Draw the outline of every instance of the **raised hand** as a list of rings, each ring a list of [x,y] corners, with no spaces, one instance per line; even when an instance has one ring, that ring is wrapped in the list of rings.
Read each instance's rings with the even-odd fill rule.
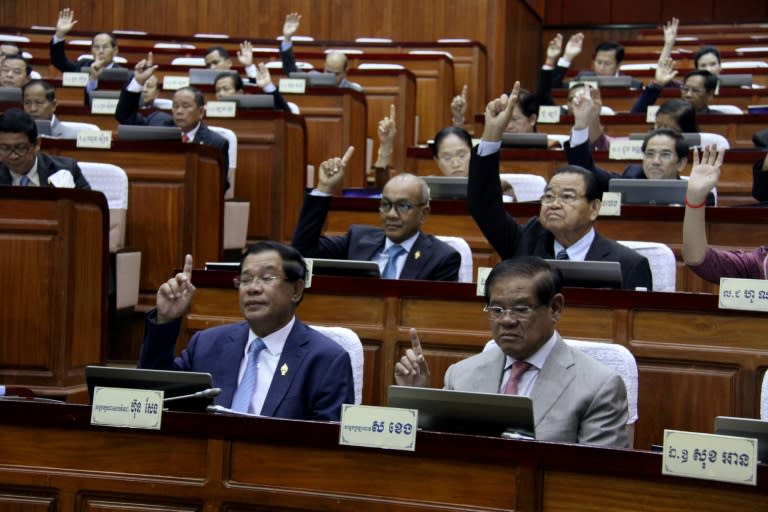
[[[192,255],[187,254],[184,263],[183,270],[160,286],[156,295],[157,318],[157,324],[166,323],[181,317],[186,313],[190,306],[196,290],[191,281],[191,277],[193,265]]]
[[[572,113],[574,117],[574,130],[588,128],[592,122],[599,118],[601,104],[599,93],[596,94],[598,101],[595,101],[591,87],[588,85],[582,88],[583,93],[575,96],[572,102]]]
[[[272,83],[271,78],[270,72],[265,63],[259,63],[257,67],[256,84],[263,89],[268,85]]]
[[[396,132],[395,113],[395,108],[394,104],[391,104],[390,109],[390,113],[388,117],[385,117],[378,122],[378,133],[380,144],[383,145],[387,144],[391,147]]]
[[[240,48],[237,53],[238,61],[245,67],[250,66],[253,62],[253,52],[252,45],[249,41],[245,41],[240,44]]]
[[[286,17],[283,28],[283,36],[285,42],[290,42],[292,37],[296,32],[300,24],[301,16],[300,14],[293,12],[295,13],[289,13]]]
[[[427,363],[424,357],[423,352],[416,329],[410,328],[410,335],[412,345],[395,365],[395,381],[397,385],[406,386],[428,387],[431,375]]]
[[[673,45],[676,39],[679,22],[677,18],[673,17],[671,20],[666,23],[663,27],[665,45]]]
[[[700,157],[698,148],[693,149],[693,165],[688,183],[686,198],[689,204],[700,204],[704,202],[708,194],[717,184],[720,174],[725,152],[725,150],[717,147],[717,145],[713,144],[703,148]]]
[[[545,63],[548,65],[553,66],[555,65],[556,61],[561,54],[562,50],[563,38],[562,34],[558,33],[549,43],[547,47],[546,54],[546,59]]]
[[[107,62],[103,59],[97,59],[90,65],[89,72],[89,79],[93,80],[97,80],[100,76],[106,67]]]
[[[666,58],[662,57],[659,61],[655,73],[655,81],[659,86],[664,86],[673,80],[678,72],[675,68],[675,63],[674,59],[668,57]]]
[[[63,8],[59,13],[58,19],[57,21],[55,35],[59,38],[64,38],[71,30],[77,22],[77,20],[74,20],[74,11],[69,8]]]
[[[492,142],[499,141],[511,118],[519,97],[520,85],[519,81],[514,84],[513,89],[509,96],[503,94],[498,98],[491,101],[487,104],[485,111],[485,125],[482,137],[483,140]]]
[[[467,103],[468,85],[465,84],[462,89],[462,93],[454,97],[451,102],[452,119],[454,126],[463,126],[464,122]]]
[[[571,62],[582,52],[583,45],[584,35],[583,33],[578,33],[571,36],[568,41],[564,53],[564,58]]]
[[[152,52],[148,52],[146,59],[143,59],[137,63],[134,69],[134,77],[138,83],[142,85],[151,77],[158,66],[153,64],[153,57]]]
[[[325,193],[332,194],[338,185],[343,181],[347,165],[354,151],[354,146],[349,146],[345,153],[342,157],[335,157],[325,161],[320,164],[317,190]]]

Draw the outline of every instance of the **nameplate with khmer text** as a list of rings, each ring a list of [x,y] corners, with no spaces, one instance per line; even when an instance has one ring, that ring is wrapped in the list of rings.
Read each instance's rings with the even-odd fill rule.
[[[279,81],[279,85],[278,88],[280,93],[285,94],[304,94],[306,90],[306,80],[302,79],[281,78]]]
[[[82,130],[77,133],[76,147],[81,148],[98,148],[109,149],[111,146],[112,136],[112,132],[107,130],[102,130],[98,131],[92,130]]]
[[[162,86],[164,90],[177,90],[186,87],[190,85],[189,76],[182,76],[166,75],[163,79],[163,84]]]
[[[161,420],[163,408],[164,392],[160,390],[153,390],[103,387],[96,386],[93,393],[91,425],[152,429],[159,430],[161,426]]]
[[[757,485],[757,439],[671,430],[665,429],[664,434],[662,474],[748,485]]]
[[[117,105],[119,100],[115,98],[94,98],[91,102],[91,113],[97,115],[115,115]]]
[[[62,86],[67,87],[85,87],[89,79],[89,73],[79,72],[64,72],[62,75]]]
[[[418,410],[411,409],[343,404],[340,427],[339,444],[365,447],[414,451],[416,442],[416,435],[418,423]]]
[[[764,312],[768,311],[768,281],[760,279],[721,278],[719,292],[719,307],[722,309],[729,309],[753,311],[760,311]]]

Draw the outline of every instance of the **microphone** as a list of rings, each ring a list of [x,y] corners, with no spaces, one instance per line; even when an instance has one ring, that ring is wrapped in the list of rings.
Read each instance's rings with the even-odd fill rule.
[[[192,394],[184,395],[173,397],[165,398],[164,403],[172,401],[188,399],[203,398],[211,398],[217,396],[222,392],[221,388],[213,387],[215,388],[209,388]]]

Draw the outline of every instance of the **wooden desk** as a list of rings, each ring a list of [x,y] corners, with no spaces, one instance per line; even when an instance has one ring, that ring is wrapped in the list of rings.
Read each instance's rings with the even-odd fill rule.
[[[126,230],[126,246],[140,250],[142,254],[140,291],[153,295],[157,289],[182,262],[185,254],[190,253],[197,262],[221,260],[222,254],[223,196],[222,170],[223,160],[218,150],[202,145],[167,142],[141,142],[113,141],[111,149],[76,149],[74,141],[43,139],[42,148],[47,153],[71,157],[81,161],[112,163],[124,169],[129,179],[129,201]]]
[[[0,490],[6,510],[47,510],[53,512],[77,510],[239,510],[394,511],[460,510],[478,512],[565,510],[573,511],[608,510],[677,512],[695,503],[696,510],[707,512],[726,510],[764,510],[768,483],[768,466],[759,466],[757,487],[662,476],[662,454],[656,453],[419,431],[414,452],[338,446],[339,424],[164,412],[161,431],[89,427],[90,410],[87,406],[0,402]]]
[[[0,382],[4,385],[13,385],[31,388],[39,394],[64,398],[82,397],[85,392],[84,369],[86,365],[102,363],[106,358],[108,246],[109,213],[104,195],[98,192],[79,190],[1,186],[0,191],[0,287],[3,305],[0,309]]]
[[[579,289],[564,290],[566,308],[557,329],[564,337],[596,340],[621,344],[634,353],[639,369],[639,419],[636,427],[635,446],[642,449],[661,442],[664,428],[711,432],[716,415],[758,417],[761,375],[768,367],[768,340],[755,334],[763,331],[765,314],[719,310],[716,295]],[[470,284],[319,277],[314,278],[297,313],[304,322],[323,325],[338,325],[354,329],[365,346],[363,404],[386,404],[386,387],[393,383],[394,364],[411,345],[409,328],[417,328],[432,376],[432,386],[441,386],[444,373],[449,365],[480,351],[490,337],[487,317],[482,311],[483,298],[475,296],[475,286]],[[194,272],[193,279],[198,291],[186,321],[186,329],[177,348],[184,347],[186,339],[198,330],[241,319],[236,290],[231,287],[232,272]],[[706,396],[718,398],[714,400],[695,399]]]
[[[677,279],[677,291],[717,293],[717,286],[703,281],[684,265],[681,258],[683,208],[672,206],[642,206],[624,205],[621,217],[599,217],[595,226],[602,235],[615,240],[631,240],[663,242],[672,248],[678,258]],[[709,243],[715,246],[748,249],[763,245],[768,238],[768,208],[738,208],[718,207],[707,209],[707,234]],[[433,234],[457,236],[464,238],[472,249],[475,267],[495,265],[499,259],[471,217],[464,201],[436,201],[431,201],[431,212],[424,225],[424,231]],[[345,233],[352,223],[379,225],[376,199],[334,198],[327,220],[325,233],[330,235]],[[539,203],[506,204],[506,211],[521,224],[539,213]]]

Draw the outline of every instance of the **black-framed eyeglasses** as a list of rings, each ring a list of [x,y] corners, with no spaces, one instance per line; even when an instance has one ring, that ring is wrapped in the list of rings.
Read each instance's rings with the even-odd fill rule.
[[[419,203],[414,205],[408,201],[404,200],[399,200],[394,203],[386,199],[381,199],[379,207],[379,211],[382,213],[388,213],[394,205],[394,207],[399,215],[406,215],[413,209],[417,207],[423,206],[427,203]]]
[[[268,287],[273,286],[283,278],[281,276],[270,274],[259,276],[252,276],[248,274],[242,274],[242,275],[233,279],[233,282],[236,288],[246,288],[252,284],[256,283],[264,287]]]
[[[543,304],[533,306],[529,305],[517,305],[506,308],[498,305],[487,305],[483,306],[483,311],[487,312],[491,319],[501,319],[508,313],[514,318],[520,320],[528,319],[532,315],[533,311],[539,307],[543,306]]]
[[[5,145],[0,145],[0,159],[9,156],[12,152],[19,156],[24,156],[32,149],[33,145],[31,144],[19,144],[11,146]]]

